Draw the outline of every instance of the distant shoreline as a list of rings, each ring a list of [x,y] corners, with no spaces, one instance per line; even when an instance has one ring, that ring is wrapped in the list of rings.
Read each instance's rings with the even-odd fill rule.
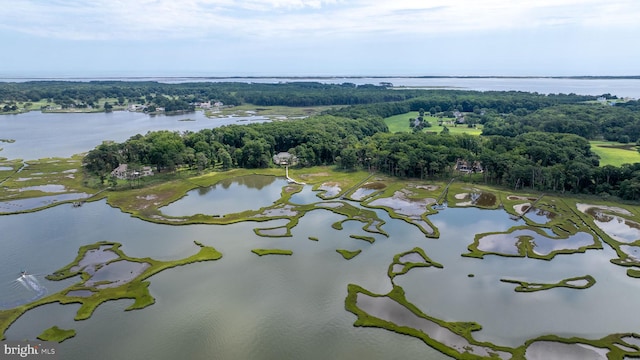
[[[496,75],[480,76],[472,75],[468,76],[448,75],[384,75],[332,76],[274,76],[262,75],[260,76],[95,76],[64,76],[56,77],[36,76],[32,77],[26,76],[0,76],[0,82],[27,81],[131,81],[178,80],[186,80],[190,79],[197,80],[252,79],[278,79],[287,80],[296,79],[300,80],[304,79],[308,80],[347,79],[558,79],[581,80],[640,80],[640,75],[610,76],[605,75],[563,76],[502,76]]]

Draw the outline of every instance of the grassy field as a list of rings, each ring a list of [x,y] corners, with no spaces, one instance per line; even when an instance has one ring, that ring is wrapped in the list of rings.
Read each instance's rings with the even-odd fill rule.
[[[600,166],[608,165],[619,166],[626,163],[633,163],[640,162],[640,154],[635,144],[623,144],[615,142],[603,141],[590,141],[592,151],[600,156]]]
[[[419,117],[419,112],[408,112],[410,113],[401,114],[386,118],[384,120],[388,127],[390,132],[407,132],[411,131],[409,124],[409,119]],[[472,135],[480,135],[482,131],[482,127],[480,124],[475,128],[469,128],[465,125],[453,125],[454,118],[443,118],[444,122],[451,134],[455,134],[466,133]],[[425,120],[429,122],[432,126],[423,130],[426,132],[442,132],[443,127],[438,125],[439,117],[425,116]]]
[[[335,106],[324,106],[302,107],[276,106],[260,106],[249,104],[238,105],[240,106],[226,107],[217,112],[207,110],[205,115],[212,117],[241,116],[264,116],[274,120],[283,119],[302,117],[306,117],[318,114],[323,111],[337,107]]]

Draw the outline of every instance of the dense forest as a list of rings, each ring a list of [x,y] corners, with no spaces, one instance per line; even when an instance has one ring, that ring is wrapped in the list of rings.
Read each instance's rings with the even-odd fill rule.
[[[637,101],[598,101],[596,96],[583,96],[572,94],[543,94],[520,92],[486,92],[443,90],[400,90],[381,85],[298,83],[272,84],[220,83],[165,84],[153,82],[33,82],[0,84],[0,101],[7,105],[17,102],[48,100],[57,103],[63,101],[78,103],[107,98],[119,98],[126,102],[145,103],[154,106],[187,106],[199,101],[219,101],[229,104],[300,106],[339,105],[318,116],[297,120],[245,125],[235,125],[184,133],[161,131],[134,136],[122,143],[104,143],[89,152],[85,158],[86,170],[106,182],[119,163],[127,163],[133,168],[151,165],[161,172],[170,172],[180,168],[205,169],[254,168],[275,166],[271,156],[285,150],[298,158],[297,166],[333,165],[345,170],[366,169],[400,177],[443,179],[455,177],[518,189],[594,194],[631,200],[640,200],[640,163],[620,166],[599,166],[598,156],[591,152],[588,140],[615,140],[626,144],[640,141],[640,106]],[[449,117],[455,112],[464,114],[465,126],[482,125],[482,136],[450,135],[443,126],[403,133],[389,133],[383,118],[412,111],[425,112],[432,116]],[[481,164],[474,172],[458,172],[455,166],[460,162]],[[614,96],[603,94],[606,99],[615,100]]]
[[[0,83],[0,101],[4,103],[0,108],[0,112],[9,110],[19,102],[36,102],[44,100],[65,107],[73,105],[74,107],[99,106],[102,99],[117,99],[118,104],[137,103],[164,108],[168,100],[179,101],[184,105],[184,110],[188,110],[188,104],[197,102],[218,101],[228,105],[237,105],[248,103],[260,106],[282,105],[287,106],[352,105],[406,100],[420,95],[421,91],[394,91],[380,85],[356,85],[351,83],[335,84],[323,84],[312,82],[300,82],[276,84],[252,84],[237,82],[203,83],[202,82],[173,84],[154,82],[95,81],[83,82],[54,81],[34,81],[15,83]]]
[[[297,121],[228,126],[183,133],[163,131],[134,136],[121,144],[105,143],[90,151],[85,158],[86,169],[105,180],[120,162],[138,166],[150,164],[160,171],[172,171],[181,166],[195,169],[244,167],[257,168],[273,166],[272,155],[286,150],[298,158],[298,166],[333,165],[346,170],[361,168],[401,177],[444,179],[455,177],[468,178],[494,185],[507,186],[515,189],[530,188],[537,190],[596,194],[636,200],[640,199],[640,163],[621,167],[598,166],[598,157],[591,152],[589,142],[582,137],[572,134],[532,132],[510,137],[497,135],[483,136],[436,134],[423,132],[390,134],[381,118],[354,119],[324,115]],[[459,173],[455,167],[459,159],[470,163],[479,161],[484,171],[476,173]]]

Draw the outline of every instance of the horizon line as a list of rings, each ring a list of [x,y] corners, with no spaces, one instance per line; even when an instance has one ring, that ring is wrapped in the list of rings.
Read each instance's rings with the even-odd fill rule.
[[[213,76],[203,75],[160,75],[120,76],[116,75],[104,76],[4,76],[0,75],[0,80],[85,80],[90,79],[101,80],[130,79],[211,79],[215,80],[220,79],[341,79],[360,79],[369,78],[378,79],[401,78],[445,79],[449,78],[454,79],[640,79],[640,75],[239,75],[221,76],[217,75]]]

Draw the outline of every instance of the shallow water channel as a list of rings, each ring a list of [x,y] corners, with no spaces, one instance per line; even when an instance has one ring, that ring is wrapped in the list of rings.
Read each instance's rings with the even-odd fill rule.
[[[598,338],[616,332],[637,332],[640,316],[635,316],[640,282],[625,275],[625,269],[608,263],[616,254],[605,245],[605,250],[591,250],[583,254],[559,255],[550,261],[489,255],[482,259],[461,257],[478,232],[503,232],[524,221],[513,222],[505,211],[470,208],[448,208],[429,218],[442,234],[439,239],[426,238],[417,226],[389,217],[385,210],[375,209],[390,237],[364,232],[360,222],[347,221],[339,231],[330,226],[343,217],[325,208],[308,212],[292,230],[292,237],[270,238],[257,236],[253,229],[284,226],[286,219],[264,223],[246,222],[222,226],[204,225],[168,226],[134,219],[101,201],[75,208],[66,204],[33,213],[0,216],[0,227],[4,234],[0,240],[0,304],[19,300],[30,295],[13,285],[21,270],[29,270],[50,293],[61,290],[78,279],[50,282],[43,277],[72,262],[80,246],[106,240],[123,243],[122,250],[131,257],[149,257],[161,260],[184,258],[198,251],[193,240],[215,247],[223,254],[223,259],[173,268],[149,278],[151,292],[157,303],[142,310],[123,312],[133,301],[123,300],[102,304],[90,319],[78,322],[72,320],[79,306],[51,304],[27,312],[5,332],[8,339],[34,338],[48,327],[74,328],[79,334],[58,346],[65,359],[153,358],[158,359],[192,358],[249,359],[303,358],[307,359],[398,358],[444,359],[448,358],[417,339],[380,329],[354,327],[355,316],[344,309],[347,284],[354,283],[382,295],[392,288],[386,271],[394,256],[418,246],[445,268],[415,269],[393,280],[405,289],[407,299],[427,314],[448,321],[476,321],[484,327],[473,337],[499,345],[518,346],[528,339],[546,334]],[[277,200],[286,181],[272,177],[249,177],[190,192],[186,197],[161,210],[166,214],[220,213],[217,203],[224,203],[225,213],[264,207]],[[549,283],[589,274],[598,282],[587,290],[561,288],[531,293],[515,293],[514,285],[499,281],[503,278]],[[257,256],[250,251],[256,248],[292,249],[293,256]],[[307,185],[295,201],[322,202]],[[346,261],[335,249],[362,250],[354,259]],[[373,244],[353,238],[349,235],[374,236]],[[108,271],[105,276],[110,279],[115,272]]]

